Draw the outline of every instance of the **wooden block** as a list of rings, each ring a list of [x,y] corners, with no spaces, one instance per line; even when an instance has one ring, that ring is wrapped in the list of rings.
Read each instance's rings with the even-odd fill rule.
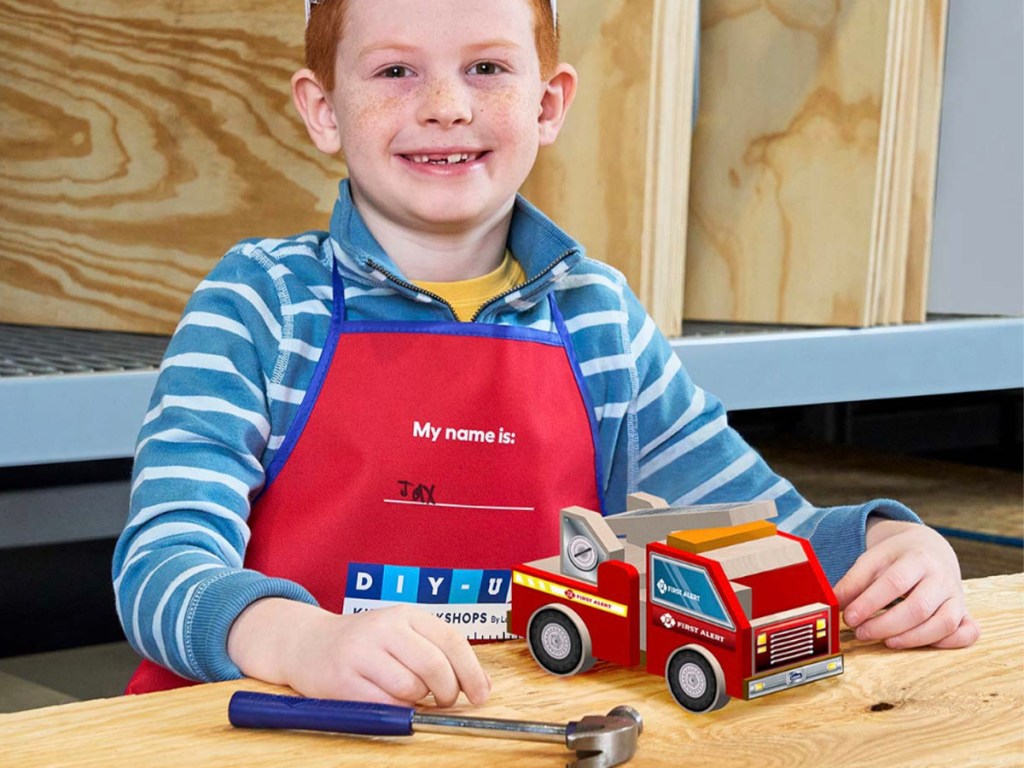
[[[702,556],[718,561],[722,565],[727,578],[734,580],[757,573],[773,570],[806,561],[806,555],[800,542],[781,536],[773,536],[704,552]]]
[[[749,586],[736,582],[730,581],[730,584],[748,620],[752,618],[753,614],[752,603],[752,590]]]
[[[730,527],[775,517],[777,513],[774,502],[768,501],[739,503],[699,505],[690,507],[672,507],[653,509],[640,509],[604,518],[606,523],[616,535],[623,536],[631,543],[642,546],[651,541],[664,540],[672,531]]]
[[[674,531],[667,536],[667,545],[687,552],[697,553],[767,537],[775,534],[776,526],[764,520],[760,520],[736,526]]]
[[[628,494],[626,501],[627,505],[627,511],[643,509],[667,508],[668,504],[666,500],[655,495],[642,492]]]

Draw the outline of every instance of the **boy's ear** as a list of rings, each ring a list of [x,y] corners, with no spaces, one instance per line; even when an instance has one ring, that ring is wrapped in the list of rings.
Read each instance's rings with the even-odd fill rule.
[[[556,68],[554,73],[548,80],[541,101],[539,119],[539,141],[541,147],[552,144],[558,136],[576,92],[578,74],[572,66],[566,63],[560,63]]]
[[[301,69],[292,76],[291,82],[293,101],[306,126],[309,135],[315,145],[320,151],[330,155],[337,154],[341,149],[341,137],[333,105],[312,71],[308,69]]]

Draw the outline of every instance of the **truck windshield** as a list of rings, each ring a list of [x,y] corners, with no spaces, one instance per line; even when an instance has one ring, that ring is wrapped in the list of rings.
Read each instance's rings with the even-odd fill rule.
[[[656,604],[704,620],[731,630],[735,627],[708,574],[703,568],[671,560],[662,556],[652,553],[649,599]]]

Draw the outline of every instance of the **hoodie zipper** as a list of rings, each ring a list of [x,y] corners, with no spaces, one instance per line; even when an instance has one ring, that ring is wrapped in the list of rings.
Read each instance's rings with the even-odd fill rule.
[[[492,298],[476,310],[469,322],[475,322],[482,312],[490,306],[515,292],[520,291],[538,281],[548,273],[556,266],[567,258],[575,250],[570,248],[553,261],[544,269],[532,278],[520,285],[510,289]]]
[[[366,264],[373,269],[379,272],[398,285],[416,293],[425,295],[437,301],[449,309],[453,317],[457,319],[457,317],[453,306],[441,296],[413,284],[398,277],[372,260],[368,259]]]
[[[575,249],[570,248],[553,261],[539,273],[519,286],[509,289],[489,300],[474,313],[468,322],[475,322],[482,312],[490,306],[515,292],[520,291],[529,286],[536,283],[556,266],[572,254]],[[416,293],[428,296],[448,308],[454,318],[458,319],[454,307],[446,300],[437,294],[415,285],[398,277],[369,258],[366,265],[379,272],[398,285]]]

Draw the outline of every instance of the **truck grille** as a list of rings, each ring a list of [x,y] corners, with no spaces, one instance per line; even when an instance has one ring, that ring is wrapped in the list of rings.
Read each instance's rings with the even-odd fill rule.
[[[803,625],[786,629],[770,635],[768,639],[769,661],[770,666],[784,664],[803,657],[813,655],[814,651],[814,629],[813,622]]]

